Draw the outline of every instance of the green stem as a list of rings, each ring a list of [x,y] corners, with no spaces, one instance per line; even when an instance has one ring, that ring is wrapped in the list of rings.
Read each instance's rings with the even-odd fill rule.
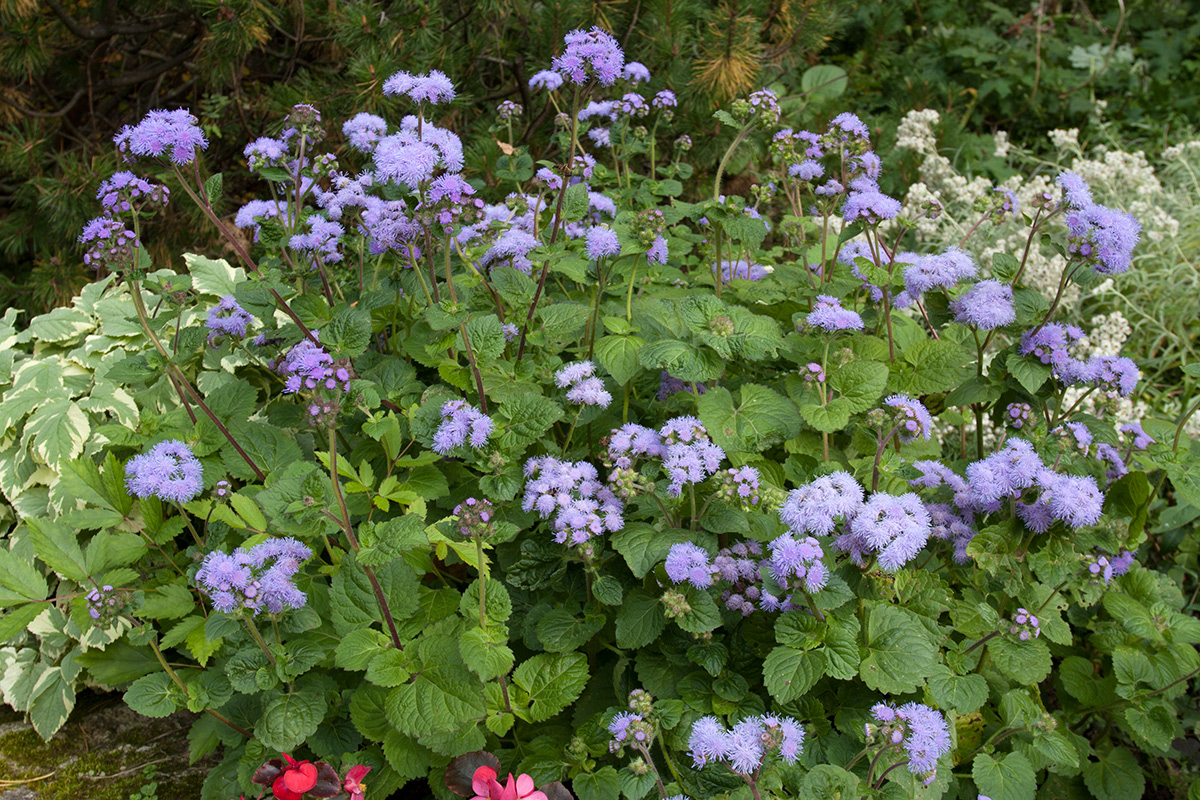
[[[477,533],[474,537],[476,546],[477,560],[477,564],[480,588],[479,595],[479,616],[481,629],[486,633],[487,627],[486,604],[486,579],[483,546],[481,537]]]
[[[276,658],[269,648],[253,620],[251,617],[244,617],[243,619],[253,638],[260,647],[267,657],[272,666],[276,665]]]
[[[151,637],[149,641],[150,646],[160,664],[169,677],[182,691],[185,696],[189,694],[188,689],[171,667],[161,652],[155,639]],[[254,735],[249,731],[233,722],[211,708],[204,711],[248,739],[255,739]]]
[[[330,459],[330,475],[341,516],[338,520],[353,551],[357,554],[360,549],[350,518],[341,487],[337,467],[336,429],[329,427],[328,444]],[[404,650],[387,600],[372,566],[361,565],[371,585],[385,623],[389,631],[394,647],[398,650]]]

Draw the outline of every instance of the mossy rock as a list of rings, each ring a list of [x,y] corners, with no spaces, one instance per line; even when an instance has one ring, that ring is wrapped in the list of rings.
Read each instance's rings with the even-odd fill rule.
[[[0,800],[126,800],[141,797],[163,800],[196,800],[205,776],[215,760],[210,757],[190,766],[188,762],[187,734],[195,715],[182,713],[158,720],[139,716],[124,706],[119,695],[82,694],[70,719],[50,742],[44,742],[20,716],[5,707],[0,713]]]

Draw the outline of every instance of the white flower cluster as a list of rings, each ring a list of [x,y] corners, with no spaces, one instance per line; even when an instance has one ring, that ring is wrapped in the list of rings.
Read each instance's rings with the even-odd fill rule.
[[[995,146],[994,155],[998,158],[1007,158],[1012,145],[1009,139],[1009,134],[1005,131],[997,131],[994,135],[994,140]]]
[[[909,149],[921,154],[932,154],[936,151],[937,137],[933,130],[940,118],[939,113],[931,108],[923,110],[909,110],[898,125],[896,146],[905,149]]]
[[[1165,148],[1162,155],[1164,160],[1170,162],[1183,160],[1196,157],[1200,157],[1200,140],[1193,140],[1182,143]]]
[[[1087,358],[1094,356],[1117,356],[1132,333],[1132,327],[1119,309],[1106,315],[1095,315],[1091,321],[1092,326],[1088,334],[1076,343],[1077,358]]]
[[[1049,132],[1048,136],[1055,149],[1061,152],[1065,152],[1070,151],[1079,152],[1080,148],[1078,140],[1079,128],[1072,128],[1070,129],[1056,129]]]

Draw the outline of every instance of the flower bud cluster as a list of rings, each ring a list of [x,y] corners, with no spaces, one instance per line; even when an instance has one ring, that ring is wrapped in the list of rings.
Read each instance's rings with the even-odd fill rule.
[[[111,624],[119,617],[126,607],[128,598],[127,593],[115,590],[112,585],[102,585],[89,591],[86,597],[88,614],[97,624],[106,627]]]
[[[1038,618],[1026,609],[1018,608],[1012,619],[1012,624],[1008,626],[1008,632],[1014,636],[1020,641],[1025,641],[1040,636],[1040,624]]]
[[[477,539],[486,540],[494,530],[493,523],[495,512],[493,504],[489,500],[470,497],[454,508],[454,513],[457,518],[457,530],[464,539]]]

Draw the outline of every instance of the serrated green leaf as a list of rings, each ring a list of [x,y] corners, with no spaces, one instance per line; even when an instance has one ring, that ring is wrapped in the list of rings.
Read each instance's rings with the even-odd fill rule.
[[[922,626],[905,610],[891,606],[878,605],[871,609],[867,625],[867,643],[859,668],[859,675],[869,689],[891,694],[904,694],[915,690],[932,672],[936,650]]]
[[[616,639],[619,647],[630,649],[643,647],[658,638],[666,627],[666,618],[661,604],[658,599],[651,596],[640,588],[629,593],[616,618]]]
[[[1051,656],[1048,646],[1038,638],[1022,642],[1002,635],[988,642],[988,649],[998,669],[1011,679],[1022,685],[1035,685],[1044,680],[1051,670]]]
[[[987,754],[980,754],[975,757],[972,766],[972,777],[980,794],[995,800],[1033,800],[1036,792],[1036,781],[1033,767],[1024,755],[1014,752],[996,758]]]
[[[767,690],[778,703],[786,703],[798,699],[809,691],[824,674],[826,663],[825,653],[818,651],[804,651],[785,646],[776,646],[768,655],[763,663],[763,677]]]
[[[157,718],[168,716],[176,710],[176,705],[172,695],[170,678],[163,671],[143,676],[134,681],[124,694],[123,698],[126,705],[136,712],[144,716]]]
[[[1142,769],[1134,755],[1129,750],[1117,747],[1103,755],[1099,761],[1089,761],[1083,764],[1082,771],[1084,782],[1088,789],[1097,800],[1137,800],[1142,797],[1145,791],[1145,779]]]
[[[525,692],[529,705],[528,711],[519,715],[531,722],[541,722],[553,717],[578,698],[589,678],[586,655],[579,653],[539,654],[521,664],[513,673],[513,682]]]

